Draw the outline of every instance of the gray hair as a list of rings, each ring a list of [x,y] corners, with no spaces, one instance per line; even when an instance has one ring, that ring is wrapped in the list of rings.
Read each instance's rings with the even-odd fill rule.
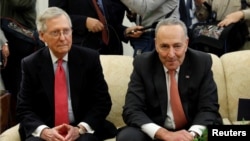
[[[71,27],[72,27],[72,23],[70,18],[68,14],[63,10],[57,7],[51,7],[47,8],[40,16],[39,15],[36,21],[38,31],[42,31],[43,32],[47,30],[46,21],[49,19],[55,18],[62,15],[66,15],[64,16],[68,19],[70,26]]]
[[[180,25],[182,28],[186,36],[188,37],[187,30],[187,28],[185,24],[180,20],[176,18],[168,18],[164,19],[160,21],[159,22],[156,27],[155,29],[155,33],[156,35],[158,31],[161,26],[172,25]]]

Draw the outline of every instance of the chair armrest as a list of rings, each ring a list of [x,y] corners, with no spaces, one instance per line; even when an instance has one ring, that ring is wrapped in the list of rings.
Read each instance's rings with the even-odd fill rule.
[[[5,130],[9,128],[9,114],[7,113],[10,113],[10,102],[11,94],[3,90],[0,90],[0,134],[5,131]]]
[[[231,121],[227,118],[223,118],[223,125],[232,125]]]
[[[250,121],[249,120],[247,121],[233,121],[232,124],[235,125],[250,125]]]
[[[3,141],[21,141],[20,136],[18,131],[19,127],[19,124],[16,125],[4,131],[0,136],[0,140]]]

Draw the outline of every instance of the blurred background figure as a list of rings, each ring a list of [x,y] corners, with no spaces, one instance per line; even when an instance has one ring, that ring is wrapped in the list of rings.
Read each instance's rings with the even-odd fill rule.
[[[219,21],[225,18],[226,14],[227,16],[228,14],[239,10],[242,9],[241,0],[195,0],[197,7],[196,14],[199,21],[203,21],[207,19],[208,15],[209,16],[211,15],[207,14],[208,13],[203,11],[207,11],[210,12],[210,7],[211,9],[211,11],[214,12],[215,15],[212,17],[216,19],[216,21]]]
[[[235,45],[230,44],[228,44],[234,46],[232,47],[227,47],[228,49],[226,50],[230,51],[233,50],[250,49],[247,44],[249,39],[249,31],[250,24],[249,19],[247,19],[248,12],[247,12],[250,5],[250,0],[195,0],[197,8],[195,14],[197,18],[200,23],[219,23],[218,26],[223,27],[225,27],[233,23],[234,23],[233,27],[236,28],[240,28],[232,34],[236,35],[234,36],[239,35],[243,37],[233,38],[237,41],[239,41],[239,43],[235,43]],[[192,43],[192,39],[191,37],[191,41]]]
[[[193,25],[197,23],[198,21],[196,15],[195,17],[196,5],[196,0],[179,0],[179,8],[180,16],[180,20],[184,22],[187,28],[188,32],[188,36],[191,37],[192,33],[191,35]]]
[[[75,1],[69,0],[49,0],[49,7],[53,6],[57,6],[63,9],[69,14],[72,21],[73,27],[73,44],[90,48],[99,51],[100,54],[114,54],[123,55],[123,48],[122,41],[127,43],[130,37],[136,37],[142,33],[130,34],[125,34],[131,31],[140,28],[135,26],[130,28],[128,28],[122,25],[123,20],[126,7],[118,0],[73,0]]]
[[[15,117],[16,97],[20,87],[21,73],[20,63],[22,58],[32,53],[39,48],[43,46],[43,44],[38,38],[38,34],[36,31],[36,26],[35,22],[36,18],[36,0],[21,0],[15,1],[5,0],[1,0],[0,10],[1,18],[1,27],[4,33],[0,36],[2,40],[2,37],[7,39],[9,50],[9,55],[7,59],[8,60],[6,66],[1,71],[2,78],[6,89],[11,93],[11,124],[16,124]],[[24,36],[28,33],[33,33],[32,42],[29,42],[22,38],[17,34],[11,34],[14,32],[9,32],[9,30],[13,30]],[[28,30],[22,30],[22,26],[23,27]],[[2,24],[8,22],[7,25]],[[20,27],[17,25],[21,25]],[[12,27],[14,28],[7,28]]]
[[[7,63],[7,59],[9,55],[9,51],[8,47],[7,40],[5,37],[3,32],[1,28],[0,29],[0,90],[5,90],[5,86],[2,80],[1,71],[6,65]]]
[[[242,20],[245,20],[247,24],[248,28],[248,31],[250,31],[250,9],[247,8],[247,9],[240,10],[229,14],[220,22],[219,21],[218,26],[225,27],[223,26],[227,26],[233,23],[236,23]],[[250,37],[248,33],[248,37],[247,40],[244,45],[243,44],[242,48],[239,49],[244,50],[250,49]],[[250,3],[248,0],[247,4],[249,5]]]
[[[138,38],[134,38],[130,39],[131,46],[134,48],[134,56],[141,54],[141,53],[151,51],[155,49],[154,44],[154,27],[156,26],[157,22],[168,17],[175,17],[179,18],[179,13],[178,4],[179,4],[178,0],[159,0],[155,1],[149,0],[121,0],[127,7],[130,11],[128,11],[127,16],[130,21],[135,23],[136,25],[149,28],[148,30],[144,30],[142,35]]]

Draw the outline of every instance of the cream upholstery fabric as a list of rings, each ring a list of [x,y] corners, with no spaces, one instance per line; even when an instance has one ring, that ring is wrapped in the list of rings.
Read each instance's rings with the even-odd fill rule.
[[[125,95],[128,87],[128,83],[130,79],[130,75],[132,72],[133,67],[132,64],[133,58],[130,56],[109,55],[102,55],[101,57],[101,61],[105,78],[108,84],[109,90],[112,100],[112,108],[110,113],[107,118],[107,119],[111,121],[118,127],[120,127],[124,125],[124,124],[123,120],[121,116],[122,112],[122,107],[124,104]]]
[[[223,118],[227,118],[228,116],[228,108],[227,95],[226,86],[224,82],[225,81],[224,72],[222,65],[222,64],[219,57],[213,54],[211,54],[213,62],[212,66],[213,76],[214,74],[214,79],[217,85],[218,93],[218,95],[220,107],[219,111]]]
[[[3,132],[0,136],[0,141],[20,141],[20,136],[18,132],[19,124],[16,125],[9,129]]]
[[[228,53],[221,56],[221,61],[224,69],[225,81],[227,93],[228,100],[223,101],[225,102],[228,101],[229,115],[229,120],[233,122],[237,120],[238,106],[238,102],[239,98],[246,98],[250,99],[250,50],[243,50],[245,51],[240,51]]]

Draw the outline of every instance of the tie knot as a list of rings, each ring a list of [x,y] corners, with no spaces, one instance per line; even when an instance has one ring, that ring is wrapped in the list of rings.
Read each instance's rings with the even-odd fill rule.
[[[175,76],[176,70],[169,70],[168,72],[170,76]]]
[[[63,60],[62,59],[58,59],[57,62],[58,65],[56,66],[61,66],[63,62]]]

